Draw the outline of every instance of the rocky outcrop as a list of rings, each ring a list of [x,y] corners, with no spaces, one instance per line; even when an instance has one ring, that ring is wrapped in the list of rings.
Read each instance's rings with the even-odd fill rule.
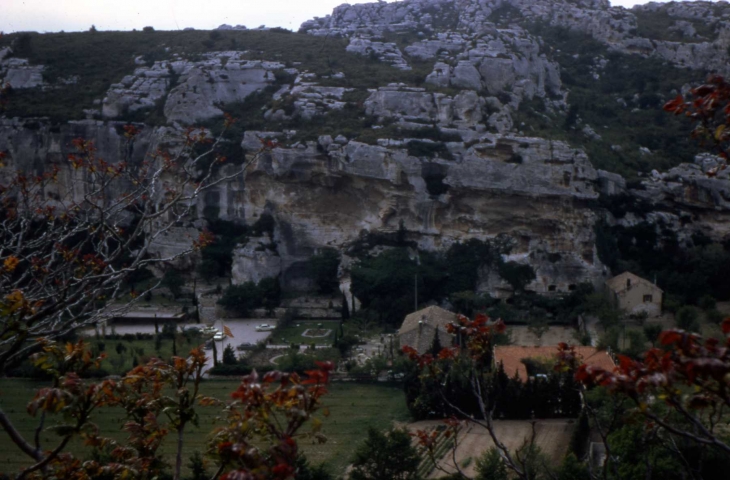
[[[79,138],[93,140],[97,156],[112,164],[127,162],[130,169],[134,169],[150,159],[158,149],[167,149],[174,152],[184,139],[184,131],[180,128],[164,127],[142,128],[132,142],[127,139],[123,128],[126,122],[106,122],[89,120],[72,122],[58,126],[41,119],[23,120],[0,119],[0,151],[8,152],[8,169],[41,174],[54,167],[58,168],[57,181],[49,184],[45,193],[52,198],[64,198],[70,201],[83,201],[86,193],[83,171],[72,168],[68,160],[69,154],[78,153],[73,146],[73,140]],[[199,203],[193,206],[194,214],[185,221],[179,222],[165,233],[161,233],[150,250],[151,254],[163,257],[171,257],[189,249],[192,243],[199,236],[201,224],[195,220],[202,216],[206,203],[216,199],[218,204],[229,205],[227,194],[234,196],[238,185],[235,179],[225,183],[205,197],[199,199]],[[119,181],[108,190],[108,198],[117,198],[132,189],[132,185]],[[235,209],[221,208],[221,218],[237,215]],[[187,257],[181,266],[191,267],[194,258]],[[221,175],[226,175],[234,166],[221,169]],[[174,183],[175,177],[168,180]]]
[[[276,62],[244,60],[245,52],[232,51],[207,54],[204,60],[195,62],[184,60],[156,62],[150,67],[138,67],[133,74],[126,77],[119,83],[111,86],[103,102],[102,115],[106,118],[116,118],[128,112],[153,107],[160,101],[164,101],[164,114],[168,121],[188,124],[222,115],[221,105],[241,101],[251,94],[267,87],[275,82],[275,71],[284,69],[284,65]]]
[[[134,74],[126,76],[118,83],[111,86],[102,104],[102,118],[114,119],[128,112],[133,112],[141,109],[154,108],[157,103],[166,97],[169,89],[171,76],[180,74],[187,66],[188,62],[180,61],[176,62],[156,62],[150,67],[140,67],[135,70]]]
[[[277,104],[264,113],[264,119],[275,121],[288,120],[292,118],[300,118],[304,120],[309,120],[316,116],[320,116],[332,110],[340,110],[346,106],[347,102],[343,101],[343,95],[354,90],[350,88],[320,86],[315,82],[303,80],[309,76],[305,74],[296,78],[294,85],[283,85],[272,97]],[[287,105],[291,107],[289,112],[281,106]]]
[[[463,44],[469,46],[449,64],[444,62],[437,63],[432,74],[427,77],[427,82],[442,86],[473,89],[479,91],[483,89],[491,96],[507,90],[518,97],[531,99],[535,96],[543,97],[547,96],[558,97],[562,96],[559,64],[548,60],[546,56],[540,52],[540,44],[536,39],[523,30],[517,27],[507,30],[493,29],[470,41],[468,37],[463,38]]]
[[[596,214],[579,206],[581,202],[598,198],[594,185],[597,175],[584,154],[560,142],[548,142],[541,139],[483,134],[473,146],[461,145],[462,155],[459,161],[413,156],[395,142],[388,146],[372,145],[351,141],[343,145],[322,137],[322,143],[310,142],[300,148],[278,148],[257,163],[246,179],[246,215],[249,219],[267,211],[277,219],[277,238],[283,277],[295,278],[302,259],[321,246],[331,246],[344,250],[359,239],[361,232],[395,232],[402,224],[411,239],[427,250],[442,249],[454,242],[474,238],[484,239],[507,234],[518,240],[517,252],[536,266],[546,264],[538,269],[538,279],[532,287],[537,291],[549,292],[549,286],[558,283],[567,291],[569,284],[601,280],[604,268],[594,256],[591,226]],[[557,253],[572,273],[553,278],[553,273],[560,270],[562,263],[550,263],[535,252]],[[250,256],[242,255],[236,270],[243,272],[251,262]],[[430,191],[435,183],[444,185],[444,192],[436,195]],[[258,136],[272,137],[271,131]],[[288,261],[295,272],[287,270]]]
[[[165,104],[164,112],[167,120],[189,123],[222,115],[223,111],[217,105],[242,101],[249,95],[274,83],[275,79],[274,71],[285,68],[283,64],[276,62],[244,60],[242,52],[221,52],[209,56],[205,61],[197,62],[182,72],[177,86],[172,89]]]
[[[717,167],[720,160],[710,155],[699,155],[693,164],[682,164],[662,174],[654,170],[649,178],[641,183],[643,190],[638,190],[634,192],[636,196],[657,205],[666,204],[673,204],[680,208],[697,208],[728,212],[730,208],[730,172],[723,170],[713,176],[708,176],[707,171]]]
[[[273,216],[276,224],[272,237],[254,238],[234,251],[233,280],[237,283],[278,276],[287,289],[310,289],[306,260],[320,247],[335,247],[344,253],[361,239],[363,232],[382,234],[405,228],[409,239],[425,250],[443,250],[453,243],[473,238],[486,239],[506,235],[516,242],[511,260],[531,264],[538,277],[528,288],[543,293],[568,291],[580,282],[602,283],[606,270],[596,256],[593,226],[603,214],[593,205],[600,195],[629,195],[652,202],[655,210],[645,218],[651,222],[662,222],[690,232],[697,228],[715,238],[730,235],[730,192],[727,172],[711,180],[703,173],[714,165],[711,157],[700,157],[695,165],[684,165],[645,180],[643,190],[629,189],[621,176],[593,169],[586,154],[562,142],[485,132],[466,122],[459,128],[445,129],[463,138],[446,144],[454,158],[413,154],[408,147],[412,139],[382,139],[378,146],[324,135],[317,141],[293,143],[296,132],[247,132],[241,145],[248,149],[258,148],[261,138],[276,138],[281,145],[257,161],[245,177],[225,181],[197,201],[197,217],[215,210],[220,218],[251,223],[264,212]],[[169,128],[144,129],[131,146],[125,142],[120,123],[91,121],[69,123],[57,130],[46,124],[4,120],[0,125],[0,150],[9,150],[12,158],[23,159],[23,168],[40,171],[52,164],[63,165],[73,137],[95,138],[100,155],[112,162],[126,157],[137,163],[180,131]],[[422,115],[423,98],[429,112],[438,112],[432,93],[394,89],[374,92],[369,105],[384,115],[397,111]],[[188,245],[200,226],[193,215],[188,224],[180,225],[156,242],[155,254],[172,255]],[[507,290],[490,272],[483,272],[482,289],[496,295]],[[411,101],[395,109],[387,96],[398,93],[417,96]],[[61,169],[61,188],[66,181],[67,170]],[[636,222],[640,219],[628,215],[622,222]]]
[[[411,0],[387,4],[377,3],[350,5],[346,4],[336,8],[331,15],[305,22],[300,29],[314,35],[342,35],[381,34],[385,31],[430,31],[438,33],[406,48],[406,52],[420,58],[432,58],[442,50],[457,52],[454,42],[444,40],[458,31],[472,40],[493,28],[504,18],[521,19],[528,22],[537,22],[585,33],[619,51],[644,55],[654,55],[682,67],[697,69],[727,71],[728,55],[727,48],[730,44],[730,11],[726,8],[718,8],[710,2],[651,3],[628,10],[621,7],[611,7],[607,0],[556,1],[552,0]],[[670,41],[660,38],[647,38],[640,36],[639,22],[652,22],[651,18],[636,18],[645,12],[658,18],[666,16],[671,20],[666,26],[660,25],[657,30],[670,30],[679,34],[683,41]],[[711,35],[700,35],[692,22],[698,22],[709,27]]]
[[[15,89],[24,89],[40,87],[44,85],[43,74],[44,66],[40,65],[31,65],[27,59],[17,58],[12,56],[12,49],[8,47],[0,48],[0,85],[9,85]]]
[[[345,49],[349,52],[359,54],[365,56],[374,57],[384,62],[392,64],[396,68],[403,70],[411,70],[411,68],[403,57],[401,50],[393,43],[386,43],[372,40],[368,38],[360,36],[355,36],[351,38],[350,43]]]
[[[282,272],[282,259],[274,249],[268,248],[269,243],[268,239],[252,238],[247,244],[235,249],[233,253],[233,262],[231,274],[233,283],[240,284],[251,281],[257,283],[263,279],[271,277],[274,278],[279,277]]]
[[[366,113],[383,119],[393,119],[401,121],[414,121],[420,123],[435,123],[446,125],[469,127],[474,127],[485,119],[485,111],[486,101],[473,91],[464,91],[452,97],[444,94],[427,92],[424,88],[409,87],[397,84],[392,84],[386,87],[381,87],[370,95],[364,103]]]
[[[263,107],[245,110],[269,131],[254,131],[249,124],[239,142],[248,155],[261,149],[262,140],[275,140],[277,146],[259,159],[244,176],[224,180],[196,201],[194,213],[157,241],[154,253],[169,256],[181,251],[210,218],[253,224],[263,213],[275,218],[274,232],[235,247],[232,274],[234,284],[277,276],[287,289],[311,289],[306,261],[322,247],[335,247],[343,254],[340,283],[347,290],[353,251],[369,239],[404,229],[408,241],[427,251],[443,250],[460,241],[508,236],[516,243],[509,260],[532,265],[538,277],[528,288],[540,293],[567,292],[580,282],[602,283],[607,272],[596,255],[594,227],[599,219],[628,226],[645,221],[681,231],[681,237],[700,231],[717,240],[730,238],[730,178],[725,170],[712,179],[705,174],[717,161],[708,157],[627,183],[619,174],[594,169],[584,150],[566,143],[532,136],[529,113],[548,122],[564,121],[570,99],[554,49],[530,25],[536,22],[585,33],[606,45],[597,54],[576,58],[595,81],[614,65],[608,50],[660,58],[677,66],[726,69],[729,10],[723,5],[711,8],[704,4],[647,5],[631,10],[613,8],[604,0],[410,0],[399,2],[339,6],[332,15],[307,22],[301,28],[311,34],[348,37],[340,45],[352,55],[370,56],[396,68],[377,66],[372,71],[401,83],[380,84],[347,78],[335,69],[338,58],[333,58],[330,71],[308,65],[251,60],[249,51],[212,52],[193,59],[177,53],[168,60],[147,64],[142,56],[135,59],[135,71],[110,87],[98,112],[109,121],[87,121],[53,125],[38,119],[0,121],[0,151],[8,150],[17,167],[38,173],[53,164],[63,165],[74,137],[94,139],[100,156],[113,163],[124,158],[137,165],[160,146],[174,148],[184,125],[221,116],[224,104],[243,101],[254,92],[272,93]],[[6,48],[0,51],[0,76],[17,88],[56,88],[42,83],[42,68],[13,57]],[[617,149],[614,132],[591,118],[589,126],[578,114],[568,136],[587,145]],[[144,128],[131,145],[125,141],[119,119],[155,108],[164,113],[170,127]],[[480,289],[496,296],[510,290],[494,271],[482,271]],[[647,13],[667,25],[666,38],[643,38]],[[649,207],[614,217],[604,205],[612,199]],[[639,106],[640,96],[632,93],[608,99],[628,109]],[[71,173],[62,169],[60,189],[71,184]],[[651,161],[651,151],[642,147],[643,161]],[[227,165],[219,175],[234,171]]]

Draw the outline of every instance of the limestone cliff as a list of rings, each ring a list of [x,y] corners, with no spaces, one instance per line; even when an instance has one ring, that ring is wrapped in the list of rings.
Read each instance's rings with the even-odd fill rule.
[[[692,3],[650,4],[630,10],[612,7],[603,0],[407,0],[402,2],[346,5],[336,8],[332,15],[305,22],[300,33],[266,37],[292,47],[302,39],[326,41],[330,52],[325,67],[314,51],[296,59],[258,49],[232,48],[236,43],[265,33],[226,29],[225,34],[240,35],[214,51],[191,54],[176,50],[160,61],[135,54],[126,75],[112,79],[103,98],[96,98],[84,111],[89,119],[64,122],[40,118],[0,119],[0,151],[9,151],[14,167],[40,172],[51,164],[63,165],[73,137],[94,139],[103,159],[139,162],[157,149],[173,147],[186,126],[201,122],[214,129],[224,111],[239,112],[242,128],[232,130],[227,143],[235,163],[259,150],[263,138],[278,144],[241,177],[222,183],[197,201],[196,214],[157,247],[172,252],[212,218],[251,224],[265,212],[276,220],[272,238],[255,237],[235,249],[231,276],[236,283],[279,275],[285,288],[310,288],[305,262],[319,249],[333,246],[345,254],[341,270],[342,286],[347,286],[350,249],[369,233],[386,234],[401,230],[423,250],[443,250],[455,242],[509,235],[516,244],[509,259],[534,266],[538,278],[527,287],[539,293],[566,292],[582,281],[598,284],[610,273],[597,256],[594,226],[597,221],[628,225],[645,221],[677,230],[684,239],[699,231],[717,241],[730,239],[730,182],[726,173],[711,179],[704,174],[714,163],[713,157],[682,153],[671,145],[647,146],[616,118],[657,118],[661,101],[677,91],[649,91],[637,83],[624,91],[606,81],[616,69],[627,72],[642,62],[657,62],[681,79],[694,79],[710,70],[727,72],[730,37],[730,9],[724,4]],[[44,66],[14,55],[11,47],[0,46],[0,78],[19,92],[57,91],[60,96],[70,84],[67,77],[46,78]],[[129,120],[149,120],[155,113],[157,125],[146,125],[131,147],[126,147],[119,129]],[[605,206],[615,197],[649,206],[618,218]],[[633,179],[602,169],[605,154],[620,160]],[[503,284],[489,272],[484,272],[480,288],[498,295]],[[364,64],[374,78],[359,78]],[[676,155],[667,163],[664,151]],[[598,118],[594,111],[610,111]],[[564,41],[559,48],[549,42]]]

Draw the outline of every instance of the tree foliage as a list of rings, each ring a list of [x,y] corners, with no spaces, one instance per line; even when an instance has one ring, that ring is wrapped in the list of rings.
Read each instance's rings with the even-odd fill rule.
[[[319,431],[321,422],[313,421],[309,432],[300,431],[312,414],[320,408],[320,398],[325,395],[332,364],[321,363],[304,375],[269,372],[261,378],[254,372],[244,377],[228,403],[200,395],[199,389],[207,359],[200,348],[193,349],[187,358],[175,357],[169,363],[156,359],[135,368],[119,379],[107,379],[97,383],[82,380],[81,375],[90,368],[98,367],[103,357],[93,358],[85,343],[61,345],[43,341],[41,352],[34,356],[34,364],[52,376],[52,387],[39,389],[27,411],[58,434],[56,445],[42,445],[39,439],[27,440],[18,433],[4,414],[0,414],[0,423],[13,442],[34,463],[19,474],[22,478],[37,479],[49,478],[89,480],[99,478],[158,479],[169,466],[160,453],[168,435],[174,434],[176,456],[173,471],[174,478],[179,479],[181,474],[184,431],[191,424],[197,424],[197,408],[211,406],[222,410],[224,421],[210,436],[208,455],[218,469],[216,476],[224,479],[247,478],[256,479],[295,478],[298,452],[295,437],[309,437],[317,442],[326,440]],[[92,421],[92,414],[101,407],[120,407],[127,419],[125,426],[128,437],[120,442],[101,436]],[[95,452],[98,459],[83,461],[66,451],[68,444],[78,439]]]
[[[503,263],[502,254],[509,252],[511,243],[508,239],[502,237],[488,241],[474,239],[452,245],[443,255],[410,249],[399,246],[386,250],[376,256],[365,256],[352,267],[352,291],[365,308],[375,311],[383,323],[393,325],[399,324],[405,315],[413,311],[415,304],[445,300],[452,296],[466,309],[473,310],[492,303],[488,297],[477,297],[472,293],[477,290],[480,268],[499,268]],[[505,270],[519,280],[532,268],[524,265],[511,265]]]
[[[567,346],[561,346],[561,359],[564,368],[576,371],[575,379],[587,386],[600,386],[617,395],[623,396],[635,404],[638,413],[654,424],[671,434],[730,454],[730,444],[718,428],[724,413],[723,407],[730,406],[730,321],[729,317],[722,322],[722,330],[725,335],[724,342],[713,338],[705,340],[699,335],[682,330],[671,330],[662,332],[659,337],[660,346],[649,349],[639,361],[625,356],[619,356],[619,365],[614,372],[602,368],[577,364],[575,357]]]
[[[142,292],[131,291],[132,300],[124,299],[129,277],[149,266],[166,264],[206,245],[211,239],[206,231],[198,238],[190,238],[190,248],[169,256],[149,255],[177,223],[189,219],[192,204],[203,192],[230,177],[215,176],[213,168],[224,159],[214,158],[204,170],[201,166],[211,155],[220,138],[210,138],[205,131],[190,129],[179,139],[170,139],[174,146],[171,152],[161,150],[139,164],[123,161],[113,164],[99,157],[94,142],[78,139],[72,140],[76,152],[69,155],[65,165],[53,165],[44,173],[30,172],[28,166],[0,151],[0,266],[0,333],[0,371],[38,349],[36,339],[60,338],[84,326],[92,325],[124,313]],[[136,126],[123,126],[125,140],[131,144],[140,131]],[[208,145],[200,155],[194,155],[192,151],[199,145]],[[228,118],[225,125],[235,122]]]
[[[251,281],[245,282],[242,284],[229,286],[224,292],[223,296],[219,299],[218,304],[233,312],[238,315],[245,317],[249,315],[254,309],[263,307],[270,311],[279,306],[281,302],[281,290],[278,278],[268,277],[260,280],[258,284]]]
[[[183,277],[176,269],[171,269],[166,271],[163,277],[161,282],[161,286],[167,287],[170,291],[173,296],[176,300],[181,294],[185,282]]]
[[[684,115],[696,124],[692,132],[692,137],[699,141],[703,148],[711,150],[724,160],[706,173],[710,177],[714,177],[720,172],[726,169],[730,151],[730,132],[727,128],[730,124],[730,84],[722,76],[714,74],[709,76],[705,83],[690,90],[686,100],[681,94],[664,105],[664,110],[677,115]]]
[[[536,275],[534,269],[529,265],[523,264],[519,264],[515,262],[504,262],[499,265],[499,275],[511,285],[515,292],[521,292],[525,290],[526,285],[535,279]]]
[[[474,480],[508,480],[509,478],[508,472],[499,452],[496,448],[491,448],[483,453],[477,460],[476,466],[477,474]]]
[[[364,442],[356,451],[350,478],[354,480],[415,480],[419,478],[417,472],[420,458],[416,450],[411,443],[411,437],[405,430],[397,429],[383,433],[371,427]]]
[[[310,258],[308,264],[309,275],[314,281],[317,286],[320,293],[327,294],[335,292],[339,285],[337,274],[340,261],[340,254],[336,249],[327,247],[322,249]]]

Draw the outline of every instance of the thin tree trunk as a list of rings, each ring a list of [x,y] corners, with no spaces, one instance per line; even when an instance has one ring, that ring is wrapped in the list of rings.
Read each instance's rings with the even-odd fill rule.
[[[182,460],[183,440],[185,424],[183,423],[178,427],[178,431],[176,460],[175,467],[174,480],[180,480],[181,471],[182,465]]]

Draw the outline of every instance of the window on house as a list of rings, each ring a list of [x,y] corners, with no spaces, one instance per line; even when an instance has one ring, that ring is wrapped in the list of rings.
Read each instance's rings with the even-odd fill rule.
[[[549,291],[551,292],[555,292],[556,290],[556,285],[550,285],[548,288]]]
[[[578,287],[574,284],[570,284],[568,288],[570,292],[571,291],[575,291],[577,288]]]
[[[653,301],[653,296],[651,295],[644,295],[643,298],[643,302],[646,303],[652,303]]]
[[[631,289],[631,279],[627,279],[626,284],[627,291],[629,289]]]

